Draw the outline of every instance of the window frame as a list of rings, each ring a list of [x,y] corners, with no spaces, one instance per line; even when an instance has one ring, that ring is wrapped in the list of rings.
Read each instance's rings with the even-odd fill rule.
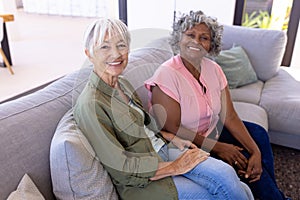
[[[300,14],[299,9],[300,11],[300,1],[298,0],[293,0],[292,8],[288,25],[287,36],[287,43],[284,55],[282,61],[281,65],[289,67],[291,65],[292,55],[293,57],[294,46],[297,35],[298,26],[299,24]],[[236,0],[235,10],[234,19],[234,25],[240,25],[241,27],[243,14],[245,10],[246,0]]]

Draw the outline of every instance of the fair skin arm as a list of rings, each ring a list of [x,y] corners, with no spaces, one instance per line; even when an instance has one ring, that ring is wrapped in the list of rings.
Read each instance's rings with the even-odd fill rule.
[[[167,114],[165,123],[160,125],[166,130],[172,133],[177,133],[176,135],[184,139],[192,141],[200,148],[204,140],[209,143],[215,143],[212,149],[212,152],[219,156],[226,162],[233,165],[236,160],[239,164],[236,166],[241,170],[240,173],[245,175],[246,178],[250,177],[252,182],[258,180],[259,180],[261,172],[261,161],[260,152],[257,146],[247,131],[242,122],[237,115],[233,107],[231,100],[230,95],[227,88],[222,91],[222,109],[221,118],[226,117],[225,125],[228,129],[239,142],[248,150],[251,155],[249,161],[245,158],[241,152],[241,148],[233,145],[219,142],[206,138],[181,126],[181,117],[180,104],[176,101],[164,93],[158,86],[152,87],[152,103],[153,105],[157,104],[162,106]],[[154,113],[160,122],[160,116],[162,116],[161,110],[154,109]]]

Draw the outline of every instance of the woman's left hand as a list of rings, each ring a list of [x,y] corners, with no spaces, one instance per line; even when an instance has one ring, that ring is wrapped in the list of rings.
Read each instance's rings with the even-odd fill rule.
[[[249,183],[257,181],[260,179],[262,173],[261,156],[260,152],[252,154],[248,161],[248,163],[246,171],[240,170],[239,169],[238,174],[243,175],[246,179],[250,178]]]

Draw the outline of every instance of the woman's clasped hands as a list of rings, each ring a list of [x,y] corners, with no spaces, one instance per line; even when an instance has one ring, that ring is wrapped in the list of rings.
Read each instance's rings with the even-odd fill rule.
[[[219,143],[219,150],[217,154],[220,158],[233,166],[233,167],[238,169],[238,174],[243,177],[247,179],[249,178],[251,180],[248,182],[254,182],[260,179],[261,173],[262,173],[261,158],[260,152],[256,152],[252,153],[249,159],[248,159],[242,154],[243,148],[231,144],[223,143]]]

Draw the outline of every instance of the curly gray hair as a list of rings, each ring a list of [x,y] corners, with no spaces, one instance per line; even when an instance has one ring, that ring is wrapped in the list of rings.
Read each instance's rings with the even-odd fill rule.
[[[216,19],[209,16],[207,16],[201,11],[190,11],[190,13],[188,14],[184,14],[175,21],[173,25],[173,30],[171,34],[170,44],[171,44],[173,50],[175,54],[179,53],[179,42],[184,32],[198,24],[203,23],[207,25],[211,32],[211,47],[208,53],[212,56],[216,56],[220,53],[221,49],[221,42],[223,31],[223,26],[218,23]]]

